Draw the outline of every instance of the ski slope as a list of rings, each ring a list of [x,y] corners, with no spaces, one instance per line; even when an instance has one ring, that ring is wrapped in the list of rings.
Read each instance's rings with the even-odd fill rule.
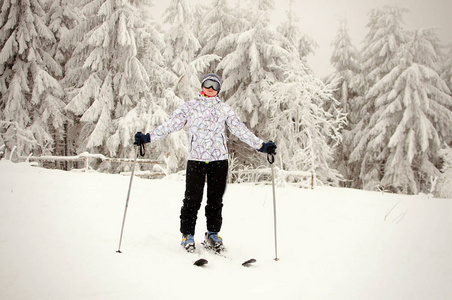
[[[179,215],[184,189],[184,181],[177,178],[157,180],[134,178],[121,248],[122,254],[117,253],[122,220],[130,177],[109,174],[68,172],[33,167],[26,163],[16,164],[2,159],[0,166],[0,299],[211,299],[329,299],[452,299],[452,217],[452,199],[434,199],[425,195],[409,196],[326,187],[309,190],[287,186],[276,188],[279,261],[274,262],[273,211],[271,186],[249,184],[229,185],[224,198],[224,223],[221,235],[228,250],[226,259],[199,250],[196,254],[187,254],[180,248]],[[196,238],[198,245],[202,240],[205,228],[203,207],[199,214]],[[209,264],[201,268],[192,265],[193,261],[201,257],[208,258]],[[257,258],[257,263],[247,269],[240,263],[249,258]]]

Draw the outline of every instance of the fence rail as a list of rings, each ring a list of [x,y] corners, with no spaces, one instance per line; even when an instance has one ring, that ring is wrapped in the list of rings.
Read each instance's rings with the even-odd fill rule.
[[[297,186],[305,188],[309,188],[314,189],[315,185],[315,171],[286,171],[275,167],[276,171],[276,182],[294,182]],[[267,182],[261,178],[264,176],[269,177],[271,176],[271,168],[260,168],[258,169],[249,169],[235,170],[230,173],[235,178],[231,181],[238,183],[243,182]]]
[[[99,160],[108,162],[127,163],[132,163],[135,159],[121,158],[112,158],[99,154],[90,154],[85,152],[75,156],[42,156],[36,157],[31,155],[29,156],[19,156],[19,161],[53,162],[83,162],[85,171],[89,171],[91,169],[90,162],[94,160]],[[137,159],[137,164],[145,164],[166,165],[166,162],[152,159]],[[149,177],[156,176],[164,176],[164,173],[155,173],[148,171],[144,171],[141,176],[141,173],[137,173],[137,176]],[[125,173],[120,174],[127,174],[127,172],[123,172]]]
[[[99,160],[107,162],[124,163],[132,163],[135,159],[123,158],[112,158],[99,154],[92,154],[85,152],[75,156],[42,156],[36,157],[31,155],[29,156],[19,156],[19,161],[55,162],[82,162],[84,166],[82,170],[86,171],[93,170],[90,166],[90,162]],[[300,187],[313,189],[315,185],[315,171],[287,171],[277,168],[276,169],[276,181],[282,183],[290,182],[295,184]],[[232,170],[229,175],[229,182],[239,183],[244,182],[270,182],[271,170],[270,168],[260,168],[256,169],[250,169]],[[135,171],[136,176],[149,178],[166,176],[163,166],[159,172],[148,171]],[[141,159],[137,158],[137,163],[140,164],[166,165],[166,162],[153,159]],[[131,172],[121,172],[122,175],[129,176]]]

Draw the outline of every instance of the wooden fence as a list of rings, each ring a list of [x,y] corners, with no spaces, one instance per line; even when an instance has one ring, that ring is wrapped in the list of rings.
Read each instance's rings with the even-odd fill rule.
[[[300,187],[305,188],[309,188],[314,189],[315,183],[315,171],[286,171],[275,167],[275,179],[276,183],[280,185],[286,183],[292,183]],[[267,183],[271,182],[271,168],[260,168],[258,169],[249,169],[235,170],[230,172],[230,182],[240,183],[243,182],[263,182]]]
[[[96,160],[96,164],[100,160],[104,162],[129,163],[132,163],[134,159],[120,158],[112,158],[99,154],[92,154],[85,152],[75,156],[41,156],[37,157],[31,156],[19,156],[19,161],[34,161],[40,163],[41,167],[45,162],[79,162],[83,165],[83,169],[77,168],[76,169],[87,172],[93,169],[90,164]],[[286,171],[275,167],[275,175],[276,183],[279,185],[286,183],[290,183],[300,187],[313,189],[315,185],[315,171]],[[228,181],[233,183],[252,182],[262,182],[267,183],[271,182],[271,168],[259,168],[257,169],[247,169],[233,170],[229,172]],[[147,171],[134,171],[136,176],[148,178],[162,177],[166,176],[165,167],[166,163],[167,162],[149,159],[141,159],[137,158],[137,164],[146,164],[163,165],[158,172],[146,170]],[[129,176],[131,172],[121,172],[122,175]]]
[[[37,157],[31,156],[19,156],[19,161],[33,161],[41,163],[41,166],[45,162],[78,162],[82,163],[83,167],[81,170],[86,172],[92,170],[91,163],[99,160],[107,162],[126,163],[133,163],[134,159],[122,158],[112,158],[99,154],[90,154],[85,152],[75,156],[41,156]],[[140,177],[149,177],[163,176],[167,175],[163,172],[139,171],[135,172],[135,174]],[[142,159],[136,158],[137,164],[147,164],[162,165],[166,165],[166,162],[162,161],[155,160],[149,159]],[[130,172],[121,172],[120,174],[126,175],[130,175]]]

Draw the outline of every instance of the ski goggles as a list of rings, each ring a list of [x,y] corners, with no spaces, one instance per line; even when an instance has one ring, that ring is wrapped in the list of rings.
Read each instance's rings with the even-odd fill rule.
[[[202,86],[207,89],[211,88],[216,91],[218,92],[220,89],[220,84],[216,81],[208,79],[203,82]]]

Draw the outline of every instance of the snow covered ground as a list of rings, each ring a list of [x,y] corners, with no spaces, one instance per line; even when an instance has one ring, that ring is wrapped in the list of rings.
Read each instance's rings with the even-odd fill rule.
[[[116,254],[129,181],[129,177],[95,173],[79,173],[44,169],[2,160],[0,166],[0,299],[205,299],[316,299],[452,299],[452,217],[452,199],[436,199],[425,196],[407,196],[338,188],[320,187],[310,190],[287,187],[277,188],[278,238],[278,262],[274,262],[272,187],[249,184],[229,185],[225,195],[224,224],[221,234],[228,249],[227,259],[205,253],[187,254],[180,248],[179,215],[185,182],[173,179],[151,180],[134,178],[122,245],[122,254]],[[199,243],[205,230],[204,212],[200,210],[196,238]],[[191,263],[199,257],[206,257],[210,263],[201,269]],[[240,266],[241,262],[252,257],[257,258],[257,264],[247,268]]]

